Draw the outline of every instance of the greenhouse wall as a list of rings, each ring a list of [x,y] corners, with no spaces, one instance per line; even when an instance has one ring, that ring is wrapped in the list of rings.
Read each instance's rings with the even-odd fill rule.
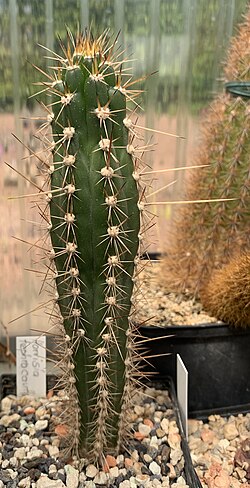
[[[41,293],[41,280],[38,272],[33,272],[33,249],[39,237],[37,212],[33,208],[32,197],[25,199],[19,196],[34,193],[33,183],[37,172],[32,152],[39,148],[39,140],[34,135],[40,123],[41,106],[37,101],[36,93],[44,89],[37,83],[45,80],[42,72],[53,66],[53,55],[42,47],[46,46],[52,51],[60,52],[60,44],[66,42],[66,32],[69,28],[73,33],[90,25],[95,35],[109,28],[109,35],[114,37],[119,32],[119,42],[125,59],[131,59],[133,75],[140,80],[138,84],[142,92],[139,114],[139,124],[161,132],[152,134],[145,129],[145,142],[152,144],[152,151],[146,153],[147,163],[155,169],[173,168],[192,165],[199,138],[200,121],[214,95],[223,90],[222,67],[229,41],[247,6],[247,0],[32,0],[0,0],[0,72],[0,116],[1,120],[0,147],[1,170],[0,175],[1,232],[0,237],[0,306],[1,334],[3,342],[7,326],[10,335],[24,335],[48,329],[48,319],[39,306],[45,300]],[[170,230],[173,206],[167,205],[157,206],[158,222],[151,250],[162,252]],[[177,177],[172,173],[159,177],[158,188],[169,185],[160,195],[162,202],[181,198],[185,171],[179,171]],[[17,171],[25,174],[27,179],[19,177]],[[46,103],[46,92],[39,98]],[[12,166],[15,170],[10,169],[5,162]],[[168,136],[163,132],[173,134]]]

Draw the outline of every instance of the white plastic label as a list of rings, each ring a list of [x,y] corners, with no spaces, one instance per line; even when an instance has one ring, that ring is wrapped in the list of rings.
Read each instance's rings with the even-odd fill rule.
[[[179,354],[177,354],[177,396],[180,409],[182,417],[184,430],[187,439],[188,436],[188,372]]]
[[[16,338],[16,380],[17,396],[28,395],[36,397],[46,397],[46,336],[24,336]]]

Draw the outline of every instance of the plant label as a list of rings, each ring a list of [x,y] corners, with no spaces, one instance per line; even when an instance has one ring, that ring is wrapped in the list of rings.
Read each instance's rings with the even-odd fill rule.
[[[184,431],[187,439],[188,435],[188,372],[179,354],[177,354],[177,396],[180,409],[183,422]]]
[[[21,336],[16,338],[16,380],[17,396],[28,395],[36,397],[42,397],[46,396],[46,336]]]

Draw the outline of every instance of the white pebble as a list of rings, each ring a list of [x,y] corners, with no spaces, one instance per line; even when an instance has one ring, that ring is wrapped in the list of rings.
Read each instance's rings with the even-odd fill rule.
[[[79,473],[79,482],[82,483],[86,480],[86,476],[84,472],[80,472],[82,473]]]
[[[167,434],[168,434],[169,428],[169,420],[166,418],[165,418],[161,421],[160,426],[161,424],[161,429]]]
[[[138,430],[142,435],[148,436],[151,430],[151,427],[142,423],[139,423]]]
[[[76,488],[78,487],[79,477],[79,473],[73,466],[69,465],[65,465],[64,468],[66,475],[66,486],[69,488]]]
[[[14,455],[17,458],[15,459],[19,459],[21,460],[25,458],[26,456],[26,454],[25,447],[20,447],[15,450]]]
[[[27,459],[32,460],[30,459],[35,459],[40,457],[43,456],[43,451],[39,449],[35,448],[33,449],[31,449],[27,454]]]
[[[8,397],[6,397],[1,400],[1,411],[7,414],[9,414],[11,410],[12,402],[12,400]]]
[[[36,446],[37,448],[39,445],[39,439],[37,438],[33,438],[32,441],[32,445]]]
[[[16,477],[17,479],[18,474],[16,470],[15,471],[9,468],[9,469],[6,470],[7,472],[10,476],[13,481]]]
[[[48,426],[48,420],[38,420],[35,424],[35,429],[36,431],[45,430]]]
[[[0,425],[3,425],[4,427],[8,427],[11,423],[19,420],[20,419],[20,415],[16,413],[15,413],[11,415],[4,415],[0,420]]]
[[[149,468],[152,473],[152,474],[157,475],[161,474],[161,469],[159,465],[154,461],[153,461],[149,464]]]
[[[50,457],[52,457],[57,458],[59,454],[59,450],[57,446],[50,445],[48,446],[48,450]]]
[[[22,434],[20,438],[20,442],[25,446],[28,446],[29,445],[29,441],[30,439],[28,435],[26,434]]]
[[[114,479],[118,477],[119,475],[119,468],[117,466],[110,468],[110,469],[109,473],[112,478]]]
[[[65,487],[64,483],[60,480],[52,480],[47,477],[47,475],[45,475],[41,474],[41,476],[37,482],[36,487],[37,488],[65,488]]]
[[[99,472],[98,472],[94,479],[94,483],[102,485],[105,485],[106,486],[108,479],[108,477],[106,473],[102,471],[101,471]]]
[[[10,466],[15,467],[17,467],[18,463],[17,458],[15,457],[11,457],[9,460]]]
[[[130,483],[130,488],[137,488],[137,483],[135,478],[133,477],[131,477],[129,481]]]
[[[152,458],[149,454],[145,453],[147,454],[143,454],[145,455],[143,456],[146,463],[150,463],[153,459]]]
[[[2,467],[1,465],[2,469],[3,469],[7,468],[9,465],[9,460],[5,459],[7,460],[4,460],[2,463]]]
[[[29,475],[28,477],[24,478],[19,482],[18,486],[21,488],[30,488],[30,484],[31,480]]]
[[[119,484],[119,488],[130,488],[130,482],[129,480],[125,480],[123,481]]]
[[[92,464],[91,464],[87,466],[86,471],[86,476],[90,478],[94,478],[97,474],[98,473],[98,469]]]
[[[175,466],[182,457],[183,454],[181,449],[179,448],[175,448],[177,449],[171,449],[170,457],[172,465]]]

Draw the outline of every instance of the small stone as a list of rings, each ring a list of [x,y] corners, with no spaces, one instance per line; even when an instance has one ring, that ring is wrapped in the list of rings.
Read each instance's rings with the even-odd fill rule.
[[[39,420],[43,418],[47,413],[46,409],[42,406],[38,408],[37,409],[35,413],[37,420]]]
[[[124,462],[126,470],[127,468],[128,470],[131,466],[132,468],[133,463],[132,459],[128,458],[125,458],[125,462]]]
[[[167,435],[169,431],[169,420],[165,418],[163,418],[160,425],[161,425],[161,428]]]
[[[176,474],[174,466],[170,463],[167,463],[167,467],[168,467],[170,471],[169,472],[169,478],[172,479],[176,478]]]
[[[18,461],[16,457],[11,457],[9,460],[10,466],[15,467],[17,467],[18,463]]]
[[[125,480],[123,481],[119,484],[119,488],[130,488],[130,482],[129,480]]]
[[[7,414],[9,414],[11,410],[12,403],[12,399],[8,398],[10,397],[6,397],[1,400],[1,411]]]
[[[153,459],[152,458],[149,454],[144,454],[143,459],[144,457],[145,462],[149,464],[151,462],[152,462]]]
[[[161,428],[157,428],[156,431],[157,437],[159,438],[163,438],[166,434]]]
[[[69,488],[76,488],[78,487],[79,477],[79,472],[72,466],[68,464],[69,465],[65,465],[64,469],[66,474],[66,486]]]
[[[137,474],[140,474],[141,472],[142,463],[138,462],[135,462],[133,465],[134,472]]]
[[[97,473],[93,481],[94,481],[94,483],[98,485],[98,484],[101,485],[107,486],[108,476],[105,472],[101,471]]]
[[[119,470],[117,466],[113,467],[111,467],[110,470],[110,474],[111,478],[115,479],[116,478],[119,476]]]
[[[234,422],[230,422],[226,424],[225,425],[223,430],[225,438],[229,440],[232,440],[238,436],[238,431],[236,427]]]
[[[139,455],[137,450],[134,450],[131,454],[131,459],[134,461],[139,461]]]
[[[168,445],[169,443],[170,447],[175,448],[180,445],[181,439],[181,437],[179,433],[171,432],[168,436]]]
[[[13,422],[19,421],[21,417],[19,414],[15,413],[11,415],[4,415],[4,416],[0,418],[0,425],[4,425],[2,426],[7,427]]]
[[[183,477],[179,477],[177,480],[177,482],[172,484],[171,487],[172,488],[189,488],[189,485],[187,485]]]
[[[123,467],[124,465],[124,456],[125,455],[121,454],[117,456],[116,460],[118,467]]]
[[[48,450],[50,457],[57,458],[59,455],[59,450],[57,446],[49,445],[48,448]]]
[[[15,458],[18,459],[25,459],[26,455],[25,447],[18,447],[14,453]]]
[[[46,475],[42,474],[41,475],[41,476],[37,482],[36,484],[36,488],[65,488],[65,484],[60,480],[53,480],[49,479]]]
[[[134,438],[139,441],[142,441],[146,436],[143,434],[137,431],[134,433]]]
[[[139,433],[146,437],[147,437],[152,429],[152,427],[148,425],[143,423],[139,423],[138,429]]]
[[[181,449],[180,448],[176,448],[176,449],[171,450],[170,456],[171,462],[173,466],[177,466],[176,465],[181,459],[183,454]]]
[[[20,421],[20,430],[23,431],[27,429],[28,428],[28,424],[25,419],[22,418]]]
[[[36,410],[35,409],[34,407],[29,406],[27,407],[23,410],[24,414],[25,415],[29,415],[34,414]]]
[[[51,464],[49,467],[49,475],[53,477],[56,473],[57,475],[57,469],[55,464]]]
[[[45,430],[48,426],[48,421],[47,419],[45,420],[38,420],[35,424],[35,429],[36,431],[40,431]]]
[[[137,488],[137,484],[136,480],[133,476],[129,478],[130,486],[129,484],[130,488]]]
[[[107,465],[111,468],[116,466],[117,462],[116,458],[114,456],[108,455],[106,457],[106,461]]]
[[[149,468],[152,473],[152,474],[157,475],[161,474],[161,469],[159,465],[154,461],[153,461],[149,464]]]
[[[85,481],[86,481],[86,476],[84,472],[80,472],[82,473],[79,473],[79,482],[82,483]]]
[[[92,464],[91,464],[87,466],[86,471],[86,476],[90,478],[94,478],[97,474],[98,473],[98,469]]]
[[[202,440],[208,444],[214,443],[213,442],[215,438],[215,435],[213,431],[209,429],[203,429],[201,432],[201,436]]]
[[[55,433],[60,437],[64,437],[68,434],[69,430],[67,426],[68,425],[62,424],[58,424],[55,428]]]
[[[30,486],[31,480],[29,475],[28,477],[24,478],[19,482],[18,486],[21,488],[30,488]]]
[[[143,422],[144,424],[148,426],[152,429],[153,429],[154,425],[154,424],[149,418],[145,418]]]
[[[6,460],[2,461],[2,468],[5,469],[9,466],[9,460],[8,459],[4,459]]]
[[[139,405],[135,405],[134,409],[135,413],[139,416],[142,416],[144,413],[144,407]]]
[[[230,443],[227,439],[222,439],[218,442],[218,446],[223,450],[225,450],[229,447]]]
[[[33,445],[37,447],[39,446],[39,442],[40,443],[38,438],[33,438],[32,440],[31,438],[32,444]]]
[[[42,450],[35,448],[33,449],[31,449],[27,454],[27,459],[31,460],[42,457],[44,453],[43,452]]]

